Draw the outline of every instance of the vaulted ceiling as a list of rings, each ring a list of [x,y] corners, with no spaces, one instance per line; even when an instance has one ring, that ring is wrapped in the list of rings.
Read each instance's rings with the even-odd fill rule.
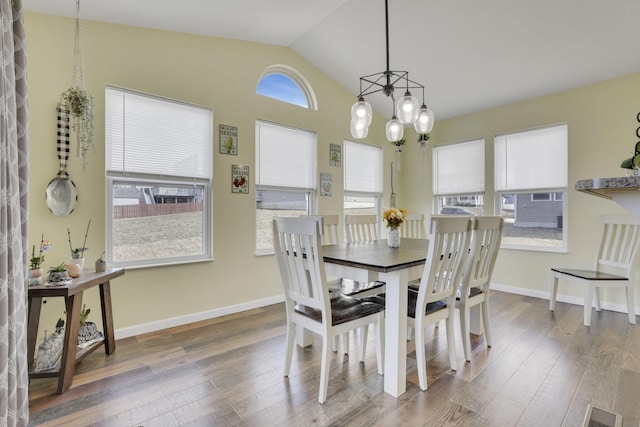
[[[453,117],[622,76],[640,71],[640,0],[389,0],[390,69],[410,71],[410,78],[426,86],[426,102],[435,112],[436,120]],[[93,20],[287,46],[333,78],[356,95],[359,91],[359,76],[385,71],[386,65],[384,0],[82,0],[80,14],[82,19]],[[49,14],[76,17],[76,2],[72,0],[22,0],[25,10]],[[369,100],[381,114],[390,116],[390,104],[383,95],[372,95]]]

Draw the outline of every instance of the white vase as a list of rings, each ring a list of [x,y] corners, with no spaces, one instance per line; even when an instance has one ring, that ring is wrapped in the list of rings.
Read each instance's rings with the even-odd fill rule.
[[[388,246],[393,248],[400,247],[401,238],[400,233],[400,231],[398,227],[390,227],[388,233],[388,238],[387,240]]]
[[[66,263],[65,267],[72,278],[79,277],[82,272],[84,265],[85,258],[72,258]]]

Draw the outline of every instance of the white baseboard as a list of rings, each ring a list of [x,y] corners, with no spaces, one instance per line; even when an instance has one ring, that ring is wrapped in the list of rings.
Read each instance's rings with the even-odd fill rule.
[[[249,302],[231,306],[223,307],[217,309],[175,317],[119,329],[114,330],[116,340],[120,339],[143,334],[200,321],[223,316],[282,302],[284,301],[284,295],[278,296]]]
[[[534,290],[528,289],[493,283],[491,283],[491,289],[503,292],[549,300],[549,292],[547,291]],[[584,306],[584,299],[580,297],[558,294],[556,300],[558,302],[570,303],[575,305]],[[606,310],[619,312],[623,313],[627,313],[627,306],[623,304],[612,303],[607,301],[602,301],[602,308]],[[640,313],[639,307],[635,306],[635,314]]]

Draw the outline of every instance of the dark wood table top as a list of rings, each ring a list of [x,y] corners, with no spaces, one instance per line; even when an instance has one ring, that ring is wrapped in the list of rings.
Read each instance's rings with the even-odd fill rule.
[[[426,260],[428,240],[422,239],[402,238],[400,248],[388,248],[386,239],[359,243],[344,243],[333,245],[327,245],[322,247],[323,258],[326,263],[330,263],[366,269],[379,272],[389,272],[424,264]]]
[[[79,277],[72,279],[71,283],[59,286],[44,285],[32,286],[28,286],[28,297],[51,297],[58,296],[67,297],[83,291],[92,287],[106,282],[112,279],[123,275],[125,271],[123,268],[112,268],[105,271],[106,272],[84,271]]]

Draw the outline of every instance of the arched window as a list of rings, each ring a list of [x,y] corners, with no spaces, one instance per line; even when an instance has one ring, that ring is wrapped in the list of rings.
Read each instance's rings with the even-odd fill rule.
[[[284,65],[273,65],[263,71],[258,80],[256,91],[257,94],[269,97],[302,107],[317,110],[317,101],[315,95],[308,82],[302,75],[292,68]]]

